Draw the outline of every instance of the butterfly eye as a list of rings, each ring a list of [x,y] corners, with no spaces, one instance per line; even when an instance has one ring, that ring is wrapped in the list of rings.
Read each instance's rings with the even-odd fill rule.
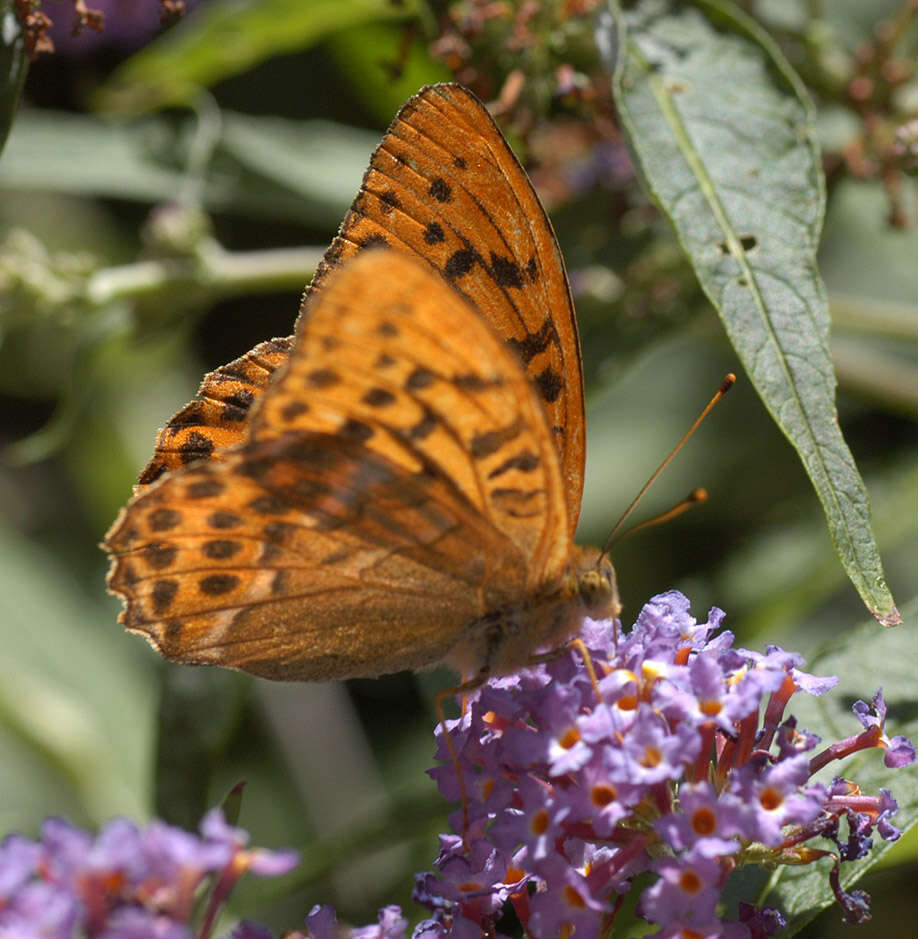
[[[610,562],[604,558],[599,567],[592,567],[579,573],[577,580],[577,592],[587,614],[593,618],[615,617],[620,609],[614,571]]]

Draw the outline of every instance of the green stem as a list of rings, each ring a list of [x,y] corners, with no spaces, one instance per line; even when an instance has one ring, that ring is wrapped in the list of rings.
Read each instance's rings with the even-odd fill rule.
[[[854,393],[911,417],[918,417],[918,366],[913,362],[901,356],[891,354],[861,340],[835,336],[832,341],[832,350],[835,369],[840,384],[848,393]]]
[[[889,302],[843,294],[834,293],[829,296],[833,328],[836,332],[869,333],[873,335],[918,342],[918,307],[911,304]]]
[[[138,262],[99,270],[88,278],[85,290],[86,301],[97,307],[115,300],[154,296],[180,288],[196,288],[213,297],[287,289],[300,289],[305,285],[322,256],[323,248],[296,248],[234,253],[225,251],[215,242],[207,242],[196,258],[171,258]]]

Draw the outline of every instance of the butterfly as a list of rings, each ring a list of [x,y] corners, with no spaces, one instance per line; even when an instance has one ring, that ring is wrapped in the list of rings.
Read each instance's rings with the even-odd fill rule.
[[[126,603],[119,620],[175,662],[229,666],[272,679],[322,680],[377,675],[444,662],[464,676],[507,672],[527,663],[535,648],[557,646],[576,630],[584,616],[611,618],[620,612],[614,570],[600,550],[573,545],[583,484],[584,410],[578,330],[564,266],[555,235],[528,178],[483,105],[461,85],[441,84],[424,88],[400,110],[372,158],[360,190],[304,297],[293,338],[269,341],[205,377],[199,396],[168,421],[134,496],[107,533],[103,546],[112,556],[108,584]]]

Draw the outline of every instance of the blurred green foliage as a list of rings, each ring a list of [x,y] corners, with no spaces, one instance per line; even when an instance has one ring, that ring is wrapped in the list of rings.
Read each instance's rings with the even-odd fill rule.
[[[728,370],[741,381],[652,490],[645,512],[666,508],[698,484],[708,488],[711,501],[668,526],[641,532],[614,549],[628,622],[650,595],[675,585],[689,594],[699,617],[715,603],[748,646],[772,641],[809,654],[864,620],[864,608],[835,556],[820,507],[799,460],[752,389],[665,216],[644,195],[616,120],[610,75],[591,46],[593,18],[487,21],[479,33],[463,33],[457,11],[481,11],[479,4],[201,0],[183,21],[140,50],[120,31],[84,48],[76,41],[33,62],[19,113],[4,100],[10,138],[0,160],[0,499],[0,774],[4,796],[0,830],[35,831],[41,817],[58,812],[93,825],[112,814],[162,814],[188,825],[241,779],[247,780],[241,819],[259,845],[297,844],[307,856],[295,895],[280,898],[240,889],[239,908],[279,926],[298,924],[313,902],[336,902],[344,916],[367,922],[383,902],[407,902],[412,872],[429,867],[446,814],[424,773],[433,754],[431,695],[450,680],[437,672],[328,686],[275,686],[236,675],[170,667],[116,625],[117,603],[104,592],[105,559],[96,547],[151,450],[155,430],[193,395],[202,374],[271,336],[289,335],[302,288],[357,188],[370,152],[399,105],[423,83],[456,76],[498,103],[505,125],[548,205],[577,293],[588,388],[588,465],[580,541],[598,543]],[[895,131],[918,111],[918,85],[890,68],[914,49],[918,27],[899,2],[808,4],[764,0],[745,4],[807,88],[827,176],[826,214],[818,258],[833,321],[830,347],[839,381],[838,420],[872,497],[874,529],[892,592],[912,617],[918,559],[918,202],[913,179],[895,171]],[[918,664],[907,618],[893,641],[874,622],[850,637],[838,664],[852,695],[868,697],[879,683],[899,692],[896,733],[918,722],[908,683]],[[914,878],[914,840],[905,839],[887,860],[886,878],[871,885],[877,910],[895,905],[895,884]],[[705,3],[705,17],[734,40],[720,13],[732,6]],[[800,244],[786,242],[787,261],[800,262]],[[717,85],[709,88],[711,114],[719,114]],[[831,910],[817,934],[834,936]]]

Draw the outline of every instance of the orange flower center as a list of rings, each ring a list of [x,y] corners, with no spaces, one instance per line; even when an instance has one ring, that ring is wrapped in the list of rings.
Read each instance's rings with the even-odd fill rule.
[[[570,749],[581,739],[578,731],[575,727],[571,727],[559,738],[558,742],[561,747],[566,750]]]
[[[716,716],[722,711],[722,701],[715,699],[711,700],[707,700],[700,703],[700,711],[707,716],[712,717]]]
[[[540,810],[533,816],[530,824],[532,832],[536,835],[543,835],[548,828],[548,816],[546,810]]]
[[[471,892],[476,891],[482,889],[483,884],[478,882],[467,882],[459,885],[459,890],[463,892]]]
[[[591,790],[591,800],[593,804],[601,808],[605,807],[617,799],[617,792],[613,785],[606,783],[594,785]]]
[[[700,836],[709,835],[716,830],[716,817],[714,812],[707,807],[705,808],[696,810],[691,817],[691,826],[694,832]]]
[[[584,909],[586,905],[582,897],[576,889],[570,886],[565,886],[564,893],[565,900],[568,906],[575,909]]]
[[[646,768],[653,768],[659,765],[662,761],[662,754],[658,747],[652,746],[648,746],[645,750],[643,756],[640,761],[641,765]]]
[[[779,807],[783,801],[781,794],[775,789],[768,787],[761,792],[759,799],[760,803],[765,810],[769,811],[773,811]]]

